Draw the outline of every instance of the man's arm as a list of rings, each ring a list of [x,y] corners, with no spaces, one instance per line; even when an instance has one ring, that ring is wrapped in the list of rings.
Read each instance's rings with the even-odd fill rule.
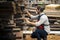
[[[31,22],[26,19],[26,23],[29,24],[36,26],[39,26],[45,22],[47,20],[43,17],[42,16],[38,22]]]
[[[30,24],[35,26],[35,22],[31,22],[26,18],[23,19],[25,20],[27,24]]]
[[[27,11],[28,16],[29,16],[33,19],[38,17],[38,15],[34,16],[29,12]]]

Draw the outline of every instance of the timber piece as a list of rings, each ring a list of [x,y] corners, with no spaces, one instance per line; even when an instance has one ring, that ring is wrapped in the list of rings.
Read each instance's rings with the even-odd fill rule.
[[[22,29],[18,28],[13,28],[13,30],[12,28],[13,32],[18,32]]]
[[[60,31],[60,28],[50,28],[51,31]]]

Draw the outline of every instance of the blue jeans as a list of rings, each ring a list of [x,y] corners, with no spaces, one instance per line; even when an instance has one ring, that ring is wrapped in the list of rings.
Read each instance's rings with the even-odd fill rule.
[[[48,35],[46,31],[44,30],[36,29],[36,31],[31,34],[32,39],[33,38],[37,38],[37,40],[41,40],[42,37],[43,40],[47,40],[47,35]]]

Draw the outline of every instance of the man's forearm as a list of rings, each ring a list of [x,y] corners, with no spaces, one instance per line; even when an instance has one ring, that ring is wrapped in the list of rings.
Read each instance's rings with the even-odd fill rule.
[[[36,23],[35,22],[31,22],[27,19],[25,19],[26,23],[29,24],[34,25],[35,27]]]
[[[32,17],[31,16],[31,15],[28,11],[28,16]]]
[[[36,26],[37,25],[33,22],[29,22],[29,24]]]

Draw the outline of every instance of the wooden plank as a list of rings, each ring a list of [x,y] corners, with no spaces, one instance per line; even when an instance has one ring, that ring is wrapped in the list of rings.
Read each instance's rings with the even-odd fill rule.
[[[60,15],[46,15],[49,17],[60,17]]]
[[[50,28],[51,31],[60,31],[60,28]]]
[[[60,30],[60,28],[49,28],[55,30],[53,29],[57,30]]]

